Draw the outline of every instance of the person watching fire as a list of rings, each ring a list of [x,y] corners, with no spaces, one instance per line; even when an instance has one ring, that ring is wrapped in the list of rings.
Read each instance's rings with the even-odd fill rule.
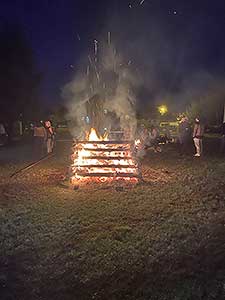
[[[221,127],[221,142],[220,151],[223,155],[225,151],[225,121],[224,121]]]
[[[45,143],[47,134],[43,123],[42,121],[36,121],[33,128],[33,138],[34,136],[33,153],[35,158],[39,158],[44,156],[45,149]]]
[[[196,150],[196,154],[193,156],[197,157],[200,157],[202,155],[203,149],[203,145],[202,141],[204,133],[204,126],[199,118],[198,117],[195,119],[195,123],[193,131],[193,139]]]
[[[182,116],[182,117],[179,123],[178,130],[178,135],[179,151],[180,155],[182,155],[187,154],[187,150],[189,141],[191,136],[190,125],[186,116]]]
[[[45,121],[46,137],[46,142],[47,154],[49,154],[53,152],[54,144],[54,138],[55,134],[52,126],[50,121],[48,120],[46,121]]]

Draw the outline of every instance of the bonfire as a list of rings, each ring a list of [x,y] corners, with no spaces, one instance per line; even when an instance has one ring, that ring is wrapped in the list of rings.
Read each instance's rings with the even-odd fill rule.
[[[71,184],[74,185],[93,182],[102,183],[122,182],[131,183],[136,183],[141,179],[141,174],[137,159],[134,153],[135,144],[132,142],[123,140],[119,141],[109,140],[107,135],[101,136],[97,134],[96,130],[93,127],[87,134],[86,139],[82,141],[74,141],[72,159],[73,162],[71,168],[72,173],[71,180]]]

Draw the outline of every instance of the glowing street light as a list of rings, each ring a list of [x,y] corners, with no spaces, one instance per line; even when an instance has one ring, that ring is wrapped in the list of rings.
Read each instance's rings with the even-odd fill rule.
[[[166,105],[162,105],[158,107],[158,110],[161,115],[163,115],[167,113],[168,111],[168,109]]]

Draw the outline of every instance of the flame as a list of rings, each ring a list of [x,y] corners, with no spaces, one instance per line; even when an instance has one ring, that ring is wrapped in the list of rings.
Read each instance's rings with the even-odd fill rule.
[[[96,130],[93,128],[91,128],[90,132],[86,132],[86,140],[91,141],[107,141],[108,139],[108,133],[106,133],[102,136],[100,136],[98,135]]]
[[[135,146],[139,146],[141,144],[141,140],[140,139],[136,139],[138,140],[135,140]]]
[[[132,175],[137,173],[137,164],[132,157],[131,145],[129,143],[124,145],[125,144],[113,143],[98,143],[101,142],[108,141],[108,135],[106,134],[102,136],[99,135],[93,127],[90,131],[86,133],[86,141],[76,143],[74,154],[72,156],[73,161],[72,170],[73,174],[72,178],[72,182],[76,183],[82,181],[87,181],[110,182],[116,179],[117,180],[123,178],[123,180],[132,182],[136,182],[138,181],[136,177]],[[129,174],[133,174],[130,176],[129,178]]]
[[[93,128],[91,128],[90,133],[88,131],[86,135],[87,136],[87,140],[90,141],[101,141],[102,139],[102,137],[99,137],[95,129]]]

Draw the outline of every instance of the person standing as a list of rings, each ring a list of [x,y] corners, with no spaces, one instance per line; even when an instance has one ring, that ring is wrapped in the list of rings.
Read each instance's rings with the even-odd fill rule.
[[[198,117],[195,119],[195,123],[193,131],[193,139],[196,150],[196,154],[193,156],[197,157],[200,157],[202,155],[203,149],[203,145],[202,141],[204,133],[204,126],[199,118]]]
[[[4,145],[8,142],[7,141],[8,136],[4,126],[3,123],[0,123],[0,146]]]
[[[161,149],[158,144],[160,143],[158,142],[159,136],[159,132],[157,128],[153,124],[150,128],[149,137],[149,146],[153,147],[155,153],[156,152],[161,152]]]
[[[221,136],[222,134],[221,139],[221,149],[220,149],[222,154],[224,154],[225,150],[225,120],[222,125],[221,132]]]
[[[180,155],[187,153],[187,149],[189,140],[191,135],[190,131],[190,127],[187,116],[186,118],[184,115],[181,119],[181,120],[178,127],[178,135],[179,149]]]
[[[44,143],[46,139],[47,135],[46,131],[42,123],[37,121],[33,128],[34,146],[33,144],[34,148],[33,151],[35,158],[39,158],[43,156],[44,154]]]
[[[50,121],[48,120],[46,121],[45,122],[46,136],[46,140],[47,154],[49,154],[53,152],[54,144],[54,131]]]

